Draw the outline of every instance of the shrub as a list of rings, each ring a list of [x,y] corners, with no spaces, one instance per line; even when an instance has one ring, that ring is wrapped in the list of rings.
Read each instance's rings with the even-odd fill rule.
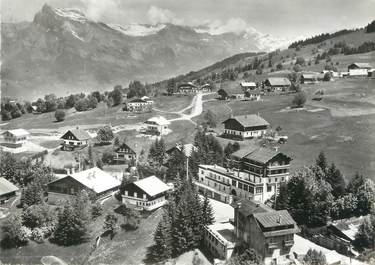
[[[57,109],[55,112],[55,117],[58,122],[60,122],[64,120],[65,118],[65,114],[64,110],[60,109]]]
[[[3,241],[7,246],[17,246],[25,244],[28,240],[29,232],[30,230],[22,225],[22,219],[21,215],[11,215],[5,222],[2,227]]]
[[[292,107],[295,108],[302,108],[306,102],[306,96],[304,92],[302,91],[300,92],[298,92],[293,99],[292,103]]]
[[[36,228],[32,230],[30,238],[36,242],[39,243],[43,243],[44,241],[44,234],[42,229],[40,228]]]
[[[101,216],[103,212],[103,208],[101,204],[97,202],[93,206],[92,204],[91,212],[92,218],[95,219],[100,216]]]

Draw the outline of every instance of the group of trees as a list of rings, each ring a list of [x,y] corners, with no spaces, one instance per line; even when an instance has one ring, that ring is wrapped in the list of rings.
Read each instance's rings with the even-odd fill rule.
[[[366,26],[366,33],[370,33],[375,31],[375,20],[374,20]]]
[[[153,262],[157,262],[164,261],[172,257],[176,257],[187,251],[192,250],[200,246],[203,238],[204,226],[212,224],[214,220],[213,211],[207,196],[202,200],[199,196],[191,181],[192,180],[176,179],[176,189],[170,197],[169,203],[166,207],[161,221],[160,221],[154,234],[154,244],[149,250],[148,259]]]
[[[369,218],[364,219],[364,221],[360,226],[356,235],[355,234],[354,246],[361,250],[366,248],[370,248],[374,249],[375,247],[375,205],[371,213]]]
[[[1,116],[3,121],[10,120],[22,116],[22,115],[27,113],[31,113],[33,110],[31,106],[31,103],[27,101],[21,102],[16,102],[10,99],[10,98],[5,97],[1,99]]]
[[[315,165],[300,170],[293,174],[288,182],[280,186],[280,191],[275,202],[276,209],[288,209],[291,214],[298,224],[313,227],[324,226],[329,219],[336,219],[349,218],[355,216],[365,215],[369,213],[371,209],[371,205],[375,200],[375,184],[361,175],[357,174],[349,181],[348,185],[345,184],[344,178],[339,169],[332,163],[329,165],[323,151],[319,156]]]

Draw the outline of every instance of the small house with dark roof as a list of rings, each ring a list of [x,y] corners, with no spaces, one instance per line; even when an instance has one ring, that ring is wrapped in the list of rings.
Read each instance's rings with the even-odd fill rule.
[[[288,212],[287,210],[276,211],[261,203],[251,200],[241,200],[234,204],[234,223],[237,242],[242,242],[248,244],[251,249],[252,247],[261,258],[264,264],[289,264],[291,260],[290,259],[289,254],[294,243],[294,235],[300,231],[296,223]]]
[[[125,205],[133,207],[137,209],[149,211],[154,210],[166,204],[167,202],[166,197],[167,193],[171,188],[161,180],[155,176],[151,176],[146,178],[139,180],[126,184],[124,188],[124,192],[122,195],[122,201]]]
[[[114,149],[114,151],[115,155],[114,155],[113,159],[116,163],[121,164],[132,161],[135,161],[136,159],[136,152],[125,143],[122,143],[121,145]]]
[[[368,76],[368,71],[374,67],[372,65],[368,63],[355,62],[351,64],[348,67],[349,76]]]
[[[16,192],[20,189],[12,183],[6,179],[2,177],[0,177],[0,204],[2,204],[11,198],[15,197],[16,196]]]
[[[248,138],[252,138],[259,137],[263,136],[266,132],[270,124],[268,122],[258,115],[252,114],[237,116],[228,119],[223,122],[224,126],[224,135],[229,136],[241,138],[243,139]]]
[[[185,157],[190,157],[193,152],[196,151],[197,151],[197,147],[190,143],[189,144],[185,144],[177,143],[176,145],[172,147],[167,149],[166,153],[169,155],[171,155],[175,152],[184,152]]]
[[[60,139],[62,139],[63,140],[62,147],[63,150],[73,150],[77,148],[82,148],[88,145],[90,140],[91,140],[91,136],[85,130],[77,128],[77,129],[68,130]]]
[[[199,91],[199,87],[195,85],[191,82],[185,82],[187,83],[182,83],[178,85],[178,92],[184,94],[195,93]]]
[[[290,88],[291,84],[290,80],[288,78],[282,77],[268,77],[264,82],[265,87],[268,88],[269,91],[286,91]]]
[[[200,91],[205,92],[211,92],[213,88],[211,84],[207,83],[205,85],[204,83],[201,87],[200,85]]]

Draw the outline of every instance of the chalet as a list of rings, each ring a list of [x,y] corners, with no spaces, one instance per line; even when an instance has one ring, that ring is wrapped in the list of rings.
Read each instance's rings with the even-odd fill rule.
[[[265,88],[266,87],[267,87],[269,91],[285,91],[289,89],[291,85],[291,83],[289,79],[288,78],[280,77],[270,77],[264,81]]]
[[[136,208],[148,211],[154,210],[166,204],[167,203],[166,196],[167,193],[171,188],[158,178],[154,176],[151,176],[131,183],[126,184],[124,188],[124,194],[122,194],[122,201],[125,205],[132,206],[136,207]]]
[[[168,127],[170,124],[170,122],[162,116],[157,116],[159,117],[153,117],[149,119],[145,122],[146,126],[146,133],[148,134],[159,135],[163,135],[168,133],[169,132],[169,128]]]
[[[231,155],[233,169],[225,168],[215,165],[199,165],[198,180],[194,183],[200,192],[208,194],[209,197],[228,203],[232,202],[232,197],[245,198],[250,198],[261,202],[265,202],[278,192],[280,185],[287,182],[290,176],[289,170],[291,158],[282,153],[277,151],[256,146],[250,146],[244,149],[241,149]]]
[[[245,94],[245,100],[250,100],[257,101],[261,100],[261,96],[262,92],[261,90],[257,88],[258,89],[249,90],[245,91],[244,96]]]
[[[8,130],[2,133],[4,146],[5,145],[9,147],[14,148],[23,147],[21,146],[27,142],[28,135],[29,136],[30,135],[29,132],[23,129],[15,129],[13,130]]]
[[[178,92],[184,94],[195,93],[199,91],[199,88],[191,82],[186,82],[188,83],[182,83],[178,85]]]
[[[300,78],[301,78],[300,81],[301,79],[301,84],[315,84],[319,82],[318,77],[318,73],[305,73],[303,74],[302,74]]]
[[[2,204],[4,203],[11,198],[15,197],[16,196],[16,192],[20,189],[12,183],[6,179],[2,177],[0,177],[0,204]]]
[[[369,70],[368,71],[368,77],[375,78],[375,69],[371,69]]]
[[[84,190],[91,194],[96,198],[101,198],[110,195],[113,191],[117,190],[120,184],[120,180],[104,171],[96,167],[94,167],[83,171],[68,175],[57,180],[55,180],[47,184],[48,196],[48,203],[54,204],[74,198],[79,193]]]
[[[277,264],[294,264],[290,256],[289,256],[294,243],[294,235],[300,231],[296,223],[288,212],[287,210],[282,210],[276,211],[262,204],[252,200],[248,200],[241,200],[234,204],[234,229],[237,241],[245,243],[257,253],[262,258],[262,263],[266,265]]]
[[[169,155],[172,155],[175,151],[182,152],[183,150],[185,157],[190,157],[193,151],[197,151],[197,147],[196,147],[192,144],[185,144],[183,145],[179,143],[176,144],[176,145],[171,148],[170,148],[165,152]]]
[[[211,92],[213,88],[211,84],[207,83],[201,86],[200,87],[200,91],[205,92]]]
[[[136,152],[125,143],[123,143],[114,150],[114,154],[115,153],[113,160],[117,163],[125,163],[127,162],[136,160]]]
[[[247,115],[236,116],[228,119],[223,122],[224,126],[224,133],[226,136],[242,138],[242,139],[249,138],[259,137],[263,136],[266,132],[270,124],[265,120],[258,115],[251,114]]]
[[[153,101],[148,99],[138,98],[134,99],[133,99],[125,103],[125,108],[124,106],[123,110],[133,112],[140,112],[151,111],[153,105]]]
[[[79,129],[75,129],[69,130],[59,139],[63,139],[62,148],[64,150],[73,150],[77,148],[82,148],[88,145],[89,141],[90,141],[91,137],[85,130]]]
[[[229,94],[223,89],[219,89],[217,93],[218,93],[220,101],[221,100],[227,100],[229,98]]]
[[[368,70],[372,69],[374,67],[368,63],[360,63],[357,62],[350,64],[348,67],[349,76],[368,76]]]
[[[242,82],[241,81],[240,86],[244,91],[250,90],[253,90],[257,88],[257,86],[255,82]]]

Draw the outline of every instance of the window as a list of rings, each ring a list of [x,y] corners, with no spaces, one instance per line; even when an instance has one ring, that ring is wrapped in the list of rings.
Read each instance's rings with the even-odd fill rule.
[[[256,193],[259,194],[259,193],[263,193],[263,188],[261,187],[257,187],[256,189]]]
[[[244,190],[247,191],[248,191],[248,185],[244,184],[243,187]]]
[[[238,184],[238,188],[242,189],[243,187],[242,183],[239,182]]]
[[[272,191],[272,187],[269,185],[267,185],[267,192],[271,192]]]
[[[232,180],[232,186],[236,186],[237,182],[238,181]]]

